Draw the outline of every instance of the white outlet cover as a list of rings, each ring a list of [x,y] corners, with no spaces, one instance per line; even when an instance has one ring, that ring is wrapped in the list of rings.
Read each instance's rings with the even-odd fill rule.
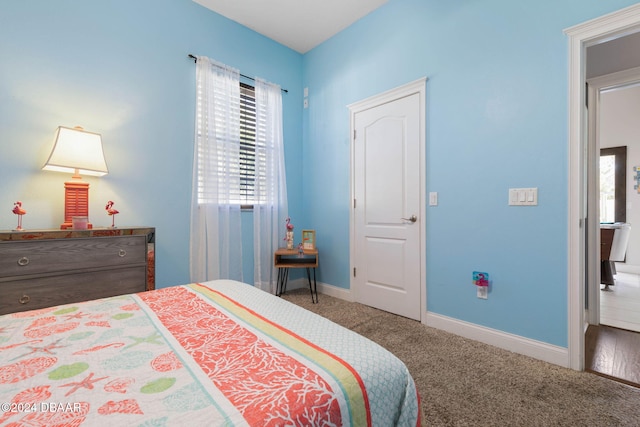
[[[481,299],[488,299],[488,286],[477,286],[477,297]]]

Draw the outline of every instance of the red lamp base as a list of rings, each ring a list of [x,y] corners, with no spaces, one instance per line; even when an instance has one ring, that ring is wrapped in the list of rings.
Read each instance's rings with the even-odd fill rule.
[[[89,197],[88,198],[89,187],[89,183],[88,183],[78,179],[73,181],[65,182],[65,218],[63,223],[60,228],[63,229],[69,229],[73,228],[72,217],[77,216],[84,217],[88,217]],[[92,230],[92,224],[87,222],[87,228]]]

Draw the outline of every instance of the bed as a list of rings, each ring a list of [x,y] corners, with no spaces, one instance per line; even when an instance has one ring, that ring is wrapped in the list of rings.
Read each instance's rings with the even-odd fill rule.
[[[88,426],[111,425],[146,426],[281,426],[288,425],[311,426],[415,426],[420,424],[419,398],[413,381],[405,365],[389,352],[367,339],[302,308],[246,284],[227,280],[198,283],[0,316],[0,426]]]

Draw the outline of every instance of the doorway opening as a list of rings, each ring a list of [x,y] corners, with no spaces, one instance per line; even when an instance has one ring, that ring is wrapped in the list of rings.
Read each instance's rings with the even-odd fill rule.
[[[568,270],[568,366],[577,370],[585,370],[585,333],[588,327],[594,300],[590,294],[594,287],[589,285],[599,280],[599,264],[596,260],[599,241],[599,218],[597,214],[597,202],[593,203],[597,178],[587,172],[597,170],[593,165],[597,156],[596,147],[592,141],[593,129],[592,111],[586,112],[587,49],[611,41],[636,33],[640,30],[640,3],[621,10],[573,27],[565,31],[569,38],[570,55],[569,60],[569,191],[568,222],[569,233]],[[589,194],[593,195],[589,204]]]

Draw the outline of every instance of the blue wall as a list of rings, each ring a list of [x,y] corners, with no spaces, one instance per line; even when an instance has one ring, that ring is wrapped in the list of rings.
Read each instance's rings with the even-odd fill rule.
[[[23,226],[30,229],[58,227],[63,221],[63,183],[69,175],[40,171],[51,149],[56,126],[79,126],[102,134],[109,174],[101,178],[84,178],[91,183],[90,220],[97,226],[110,226],[110,218],[103,212],[106,200],[114,200],[119,211],[116,224],[156,226],[157,286],[162,287],[189,282],[189,217],[195,98],[195,66],[188,54],[204,55],[240,69],[244,75],[263,77],[289,90],[283,97],[286,156],[291,215],[301,216],[302,56],[189,0],[111,0],[107,1],[47,0],[2,0],[0,10],[0,229],[11,229],[18,223],[11,211],[14,201],[22,200],[27,211]],[[252,281],[253,265],[245,260],[245,280]],[[252,241],[249,235],[244,245],[251,258]]]
[[[277,83],[290,90],[283,96],[285,142],[290,213],[297,230],[315,228],[322,257],[318,280],[341,288],[349,288],[349,125],[348,104],[427,76],[426,192],[439,192],[439,207],[427,207],[427,299],[429,311],[560,346],[567,346],[567,104],[567,42],[563,29],[635,3],[630,0],[477,1],[393,0],[303,56],[187,0],[55,0],[3,0],[0,8],[0,208],[0,229],[14,228],[13,201],[22,200],[28,212],[23,221],[26,228],[57,227],[62,221],[62,184],[68,176],[39,170],[48,155],[56,126],[80,126],[102,134],[110,173],[102,178],[86,178],[91,184],[91,219],[98,227],[110,224],[103,208],[107,199],[117,202],[119,224],[157,226],[157,282],[160,287],[188,282],[189,214],[194,116],[194,66],[187,53],[204,55]],[[539,187],[538,207],[507,207],[509,187]],[[473,270],[489,271],[493,284],[488,300],[477,300],[470,276]],[[251,235],[244,240],[246,281],[252,282]],[[302,87],[309,87],[309,109],[302,110]],[[243,224],[250,229],[251,215],[243,214]]]
[[[568,336],[567,306],[568,90],[568,42],[562,30],[636,2],[627,0],[599,1],[595,0],[527,1],[495,0],[446,2],[438,0],[393,0],[305,55],[303,84],[309,88],[309,109],[304,111],[304,219],[317,230],[322,257],[319,280],[341,287],[349,288],[349,175],[350,161],[348,104],[427,76],[426,192],[439,192],[439,206],[427,208],[427,302],[429,311],[564,347]],[[535,207],[508,207],[509,187],[539,187],[539,205]],[[479,300],[471,282],[474,269],[489,272],[493,285],[488,300]]]

